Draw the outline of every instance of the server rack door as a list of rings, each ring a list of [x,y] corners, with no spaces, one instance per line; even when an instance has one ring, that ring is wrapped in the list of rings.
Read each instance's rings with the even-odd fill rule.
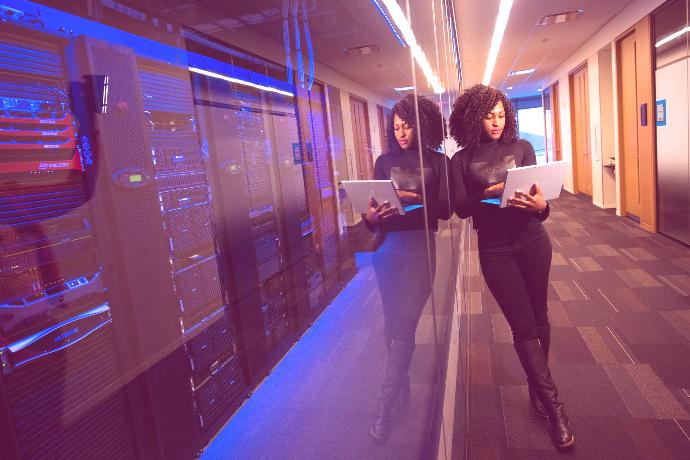
[[[307,153],[304,173],[304,177],[310,213],[314,223],[315,245],[319,268],[312,277],[311,290],[319,293],[319,306],[316,310],[317,313],[324,308],[330,297],[334,294],[337,280],[338,252],[339,236],[335,187],[333,175],[331,154],[328,144],[328,136],[325,117],[325,96],[322,85],[315,83],[311,90],[297,89],[297,104],[299,115],[302,144]]]
[[[92,139],[94,167],[87,174],[93,193],[92,202],[95,232],[104,261],[106,283],[109,287],[114,327],[126,372],[130,380],[130,396],[140,451],[145,456],[166,458],[194,450],[200,441],[193,402],[189,397],[188,360],[185,356],[179,318],[179,309],[170,268],[169,240],[166,234],[155,183],[156,176],[146,124],[135,55],[130,49],[82,36],[76,39],[76,52],[84,78],[89,85],[93,102],[90,112],[83,113],[86,134]]]
[[[221,233],[223,256],[227,261],[231,289],[241,331],[241,345],[246,355],[249,374],[252,382],[261,381],[269,366],[269,353],[282,347],[289,335],[289,330],[285,290],[283,245],[281,241],[280,226],[274,181],[271,176],[272,151],[266,137],[269,131],[263,112],[266,104],[258,91],[216,79],[197,77],[195,88],[197,92],[197,104],[203,107],[201,121],[203,135],[208,144],[210,160],[214,167],[214,201]]]
[[[274,162],[279,175],[282,204],[282,213],[284,221],[285,261],[285,277],[289,282],[289,288],[286,297],[293,324],[301,330],[307,327],[313,319],[312,302],[309,296],[309,273],[315,269],[310,266],[308,257],[311,250],[311,239],[313,228],[306,199],[303,166],[301,155],[298,126],[293,97],[274,94],[270,96],[270,113]]]
[[[121,386],[123,378],[113,333],[109,301],[103,281],[102,261],[96,247],[82,171],[83,160],[77,148],[76,122],[69,94],[65,64],[65,41],[4,23],[0,36],[0,170],[0,273],[0,394],[3,417],[1,435],[4,458],[72,458],[89,456],[106,457],[118,455],[135,456],[136,452],[128,407]]]
[[[156,176],[156,188],[169,245],[170,268],[172,273],[179,310],[178,314],[189,362],[187,378],[197,411],[197,418],[207,439],[221,416],[229,413],[244,387],[239,372],[236,346],[228,309],[228,296],[221,282],[220,267],[217,252],[215,220],[212,214],[212,198],[207,175],[207,155],[202,146],[198,133],[189,70],[139,58],[138,64],[144,103],[144,110]]]

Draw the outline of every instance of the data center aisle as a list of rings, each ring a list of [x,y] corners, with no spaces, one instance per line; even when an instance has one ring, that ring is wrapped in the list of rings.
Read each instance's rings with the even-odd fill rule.
[[[416,346],[410,370],[411,386],[411,404],[400,416],[388,442],[376,442],[368,432],[374,417],[380,392],[385,354],[383,338],[383,317],[376,279],[371,262],[373,255],[366,233],[360,238],[352,236],[363,251],[356,254],[358,273],[294,346],[203,452],[202,459],[267,459],[344,458],[348,459],[377,458],[414,459],[426,457],[433,451],[431,411],[438,389],[435,369],[437,346],[431,304],[429,300],[419,323],[416,336]],[[450,255],[450,229],[437,234],[437,257],[442,259]],[[453,272],[437,273],[435,286],[447,286]],[[449,307],[452,303],[452,293],[436,296]],[[435,327],[444,327],[437,314]]]
[[[686,459],[690,450],[690,249],[662,236],[645,232],[631,221],[595,207],[585,199],[565,193],[552,204],[551,217],[545,222],[553,242],[553,259],[550,283],[549,306],[552,334],[551,368],[570,417],[577,445],[566,457],[588,459]],[[457,378],[469,387],[469,423],[465,432],[455,431],[454,458],[460,458],[467,453],[471,459],[564,458],[551,447],[544,422],[530,415],[526,382],[513,347],[509,328],[482,280],[476,254],[476,235],[473,235],[471,291],[465,325],[469,322],[469,372]],[[457,408],[464,408],[464,392],[458,392]]]

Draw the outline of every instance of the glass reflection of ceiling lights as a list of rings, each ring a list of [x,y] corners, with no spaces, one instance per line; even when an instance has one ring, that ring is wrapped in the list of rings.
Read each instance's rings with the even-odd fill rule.
[[[410,47],[413,56],[423,73],[429,85],[436,94],[442,94],[445,90],[438,77],[434,74],[430,64],[427,59],[425,54],[417,42],[416,38],[411,26],[401,8],[395,0],[372,0],[375,6],[381,11],[380,5],[377,2],[383,3],[387,11],[388,15],[402,35],[406,44]]]
[[[275,88],[232,77],[214,72],[194,67],[188,67],[189,71],[210,77],[241,85],[252,87],[261,90],[275,93],[291,97],[295,95],[293,93]]]
[[[686,33],[690,32],[690,26],[689,26],[679,30],[664,38],[655,43],[655,47],[657,48],[680,37]]]

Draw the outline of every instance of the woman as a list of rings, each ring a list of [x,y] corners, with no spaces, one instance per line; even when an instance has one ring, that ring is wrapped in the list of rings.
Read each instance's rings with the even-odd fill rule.
[[[437,106],[432,101],[418,96],[415,110],[415,96],[409,95],[394,105],[392,122],[388,125],[388,151],[377,158],[375,165],[375,179],[381,180],[392,179],[405,211],[405,215],[398,215],[396,210],[387,203],[377,203],[372,199],[365,221],[369,229],[376,233],[377,250],[373,263],[381,296],[384,316],[384,335],[387,353],[378,412],[370,431],[373,437],[382,440],[388,438],[392,425],[392,414],[395,408],[404,407],[408,401],[410,389],[408,371],[415,345],[415,331],[422,311],[431,291],[435,267],[435,245],[433,233],[427,242],[427,228],[433,232],[438,228],[438,218],[447,219],[452,212],[449,201],[447,156],[435,151],[444,138],[444,120]],[[432,257],[429,265],[428,254]],[[419,124],[416,115],[418,110]]]
[[[515,114],[505,94],[498,90],[484,85],[475,85],[456,99],[449,122],[451,135],[463,149],[454,155],[451,162],[455,189],[455,211],[462,218],[473,217],[473,225],[477,232],[480,266],[486,283],[510,325],[515,348],[528,380],[531,405],[536,414],[549,419],[552,443],[558,448],[573,446],[574,438],[547,363],[550,339],[550,326],[547,315],[547,291],[552,252],[550,239],[542,223],[549,215],[549,207],[536,183],[528,193],[521,193],[509,199],[509,207],[501,208],[495,203],[502,195],[508,168],[537,164],[534,150],[529,141],[518,139]]]

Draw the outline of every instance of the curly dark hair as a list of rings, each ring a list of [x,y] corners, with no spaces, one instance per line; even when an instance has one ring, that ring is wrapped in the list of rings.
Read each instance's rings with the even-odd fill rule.
[[[419,134],[423,148],[437,149],[441,144],[445,136],[445,121],[437,105],[425,96],[418,96],[417,100],[419,115]],[[409,94],[394,105],[387,128],[387,146],[389,152],[399,152],[401,149],[395,137],[393,126],[393,119],[396,114],[412,128],[417,128],[415,109],[415,98],[413,94]],[[414,148],[417,144],[416,137],[412,143]]]
[[[505,111],[505,127],[499,140],[502,144],[515,142],[518,138],[516,115],[511,103],[506,94],[499,90],[482,84],[476,84],[459,96],[455,102],[449,120],[450,135],[455,139],[459,146],[466,147],[473,147],[479,144],[484,134],[482,120],[496,105],[499,101],[503,103]]]

